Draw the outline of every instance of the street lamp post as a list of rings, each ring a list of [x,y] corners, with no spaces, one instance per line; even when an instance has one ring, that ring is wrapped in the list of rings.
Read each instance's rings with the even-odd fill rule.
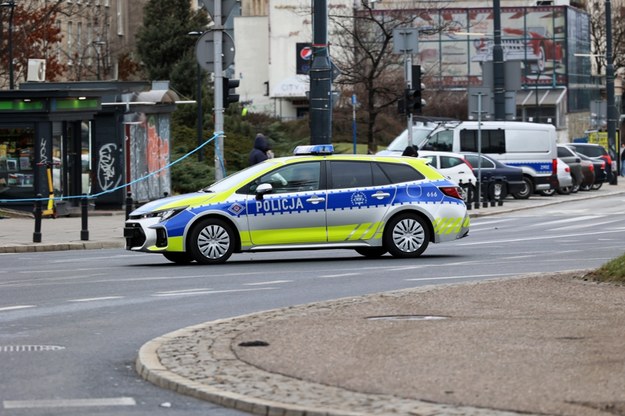
[[[199,63],[197,63],[197,126],[197,143],[198,147],[202,145],[203,141],[203,119],[202,96],[202,69]],[[187,33],[188,36],[199,37],[205,33],[201,31],[192,31]],[[202,150],[198,152],[198,161],[201,162],[203,161],[203,152]]]
[[[9,83],[11,91],[14,89],[14,76],[13,53],[13,26],[14,10],[16,5],[14,0],[8,0],[0,4],[0,7],[10,7],[9,22],[9,27],[8,50],[9,78]]]
[[[101,40],[97,40],[91,43],[93,45],[96,52],[96,72],[97,80],[101,80],[101,47],[106,44],[106,42]]]
[[[619,154],[616,148],[616,118],[614,80],[614,69],[612,55],[612,34],[611,11],[611,0],[605,0],[605,7],[606,29],[606,81],[607,107],[608,152],[611,159],[615,161]],[[610,185],[617,185],[617,174],[613,174],[611,165],[607,169]]]

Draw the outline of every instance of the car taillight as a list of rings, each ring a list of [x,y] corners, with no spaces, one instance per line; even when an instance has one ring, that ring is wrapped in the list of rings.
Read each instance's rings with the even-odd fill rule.
[[[601,168],[602,170],[605,169],[606,165],[606,163],[604,162],[601,163]]]
[[[439,187],[440,190],[447,196],[458,199],[463,199],[459,191],[459,187],[448,186],[444,186],[446,187]]]
[[[552,173],[553,175],[557,175],[557,159],[553,159],[552,162]]]
[[[591,172],[594,172],[594,165],[592,164],[590,164],[589,169]]]
[[[564,172],[570,173],[570,167],[566,166],[564,170],[566,171]]]

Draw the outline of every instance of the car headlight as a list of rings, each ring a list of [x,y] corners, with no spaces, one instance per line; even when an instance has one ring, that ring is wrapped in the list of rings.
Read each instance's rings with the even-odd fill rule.
[[[154,212],[154,217],[156,217],[160,218],[160,222],[163,222],[170,219],[181,212],[185,210],[187,207],[180,207],[178,208],[174,208],[166,210]]]

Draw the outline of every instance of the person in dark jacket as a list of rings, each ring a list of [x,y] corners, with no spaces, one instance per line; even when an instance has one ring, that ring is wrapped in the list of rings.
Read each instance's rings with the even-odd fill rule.
[[[402,154],[402,156],[405,156],[418,157],[418,149],[416,146],[412,145],[408,145],[404,150]]]
[[[254,142],[254,146],[252,150],[249,155],[249,166],[254,165],[268,159],[271,145],[267,137],[260,133],[258,133],[255,138]]]

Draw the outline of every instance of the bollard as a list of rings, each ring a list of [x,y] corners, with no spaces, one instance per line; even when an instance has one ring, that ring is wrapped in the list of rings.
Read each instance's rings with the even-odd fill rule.
[[[476,209],[480,209],[480,207],[481,195],[479,190],[481,187],[476,181],[476,185],[474,187],[474,208]]]
[[[133,201],[131,192],[128,192],[125,200],[126,220],[128,220],[133,209]]]
[[[85,194],[81,199],[81,219],[82,227],[80,235],[81,241],[89,241],[88,220],[88,200]]]
[[[35,229],[33,235],[33,243],[40,243],[42,240],[41,227],[42,211],[41,194],[37,194],[36,197],[34,212],[35,222]]]

